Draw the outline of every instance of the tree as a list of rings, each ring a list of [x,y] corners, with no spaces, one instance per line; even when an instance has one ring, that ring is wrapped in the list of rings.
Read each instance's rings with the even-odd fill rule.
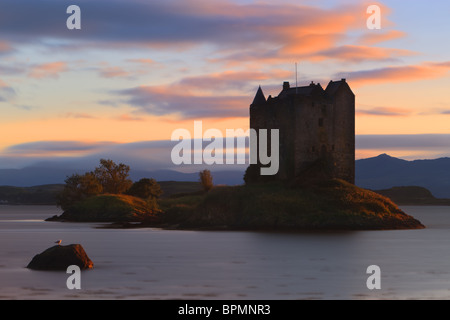
[[[199,173],[200,178],[200,182],[204,190],[207,191],[211,190],[213,187],[213,179],[210,171],[205,169]]]
[[[161,195],[163,193],[160,186],[157,182],[157,181],[153,179],[144,178],[136,182],[135,182],[127,192],[127,194],[133,196],[138,197],[144,199],[158,199]]]
[[[83,200],[91,196],[97,195],[103,192],[103,187],[96,178],[95,174],[92,172],[88,172],[83,175],[75,174],[69,177],[65,180],[65,184],[64,188],[61,192],[57,197],[57,205],[61,207],[64,211],[76,202]]]
[[[126,165],[121,163],[117,164],[111,160],[100,159],[100,166],[95,169],[94,174],[96,178],[103,187],[103,193],[118,194],[123,194],[132,186],[132,182],[129,178],[130,167]]]

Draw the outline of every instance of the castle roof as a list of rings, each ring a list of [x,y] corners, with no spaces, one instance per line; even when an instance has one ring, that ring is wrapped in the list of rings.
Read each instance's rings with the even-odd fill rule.
[[[320,84],[315,84],[312,82],[309,86],[295,87],[289,87],[289,84],[286,82],[282,91],[280,92],[279,97],[282,97],[292,95],[297,95],[310,96],[315,92],[323,93],[324,90]]]
[[[342,79],[339,81],[330,81],[325,91],[329,96],[331,96],[335,95],[335,94],[341,86],[342,85],[346,85],[351,92],[351,90],[346,81],[346,79]]]
[[[266,99],[263,92],[261,88],[261,86],[259,86],[259,87],[256,94],[254,99],[252,105],[257,104],[262,104],[266,103]]]
[[[320,85],[319,83],[318,85],[314,85],[299,87],[290,88],[286,93],[290,95],[291,94],[298,94],[308,96],[310,96],[318,87],[323,90]]]
[[[306,97],[322,97],[327,99],[331,98],[344,86],[353,94],[345,79],[341,79],[340,81],[330,81],[326,89],[324,90],[320,83],[315,84],[313,81],[309,86],[294,87],[290,87],[290,85],[287,81],[283,83],[283,89],[279,94],[277,98],[283,99],[289,97],[298,95]],[[253,101],[252,105],[260,105],[264,104],[268,101],[265,97],[260,85]]]

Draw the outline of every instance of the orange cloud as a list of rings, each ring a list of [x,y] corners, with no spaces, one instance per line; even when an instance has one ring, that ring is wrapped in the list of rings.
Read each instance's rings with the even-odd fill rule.
[[[227,17],[245,17],[251,21],[257,17],[265,24],[251,23],[242,33],[250,36],[251,46],[238,47],[232,46],[220,50],[209,60],[215,62],[225,61],[230,66],[238,65],[243,62],[254,61],[269,63],[281,63],[289,61],[308,60],[313,61],[335,59],[347,62],[376,61],[385,61],[411,55],[411,51],[399,49],[368,47],[374,44],[404,36],[404,32],[393,30],[382,34],[376,33],[367,34],[354,44],[342,45],[342,43],[351,41],[350,32],[366,30],[367,4],[356,4],[327,9],[307,6],[293,5],[268,5],[264,4],[241,6],[223,4],[220,9],[208,7],[200,11],[215,14],[221,13]],[[383,26],[392,25],[387,19],[390,9],[383,5],[379,4],[382,10]]]
[[[398,67],[389,67],[377,69],[338,74],[337,76],[347,78],[351,81],[353,86],[361,86],[371,84],[406,82],[429,79],[434,79],[446,76],[450,70],[450,61],[446,62],[436,63],[425,63],[418,65],[413,65]]]
[[[313,58],[313,60],[333,59],[341,60],[349,62],[357,62],[369,60],[392,60],[399,57],[404,56],[412,55],[413,54],[410,50],[395,49],[372,47],[367,46],[349,45],[337,47],[328,50],[317,53],[316,57]]]
[[[60,73],[68,71],[67,64],[64,62],[51,62],[53,63],[48,63],[44,64],[36,65],[32,68],[28,75],[31,78],[39,79],[46,78],[58,78]]]
[[[379,43],[393,40],[405,37],[407,33],[400,31],[396,30],[392,30],[390,31],[381,33],[375,32],[367,33],[360,37],[357,43],[361,43],[363,45],[374,45]]]
[[[291,41],[278,51],[283,55],[286,56],[291,56],[297,55],[304,56],[313,55],[319,51],[325,50],[333,47],[338,40],[344,37],[342,34],[330,34],[307,34],[300,37],[300,36],[295,37],[295,40]]]

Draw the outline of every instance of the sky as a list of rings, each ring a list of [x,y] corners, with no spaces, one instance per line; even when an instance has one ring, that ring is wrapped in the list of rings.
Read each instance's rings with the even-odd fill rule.
[[[450,156],[450,23],[448,19],[450,2],[445,0],[425,1],[390,0],[374,2],[336,0],[332,1],[168,0],[83,0],[77,1],[51,0],[1,0],[0,16],[0,168],[24,167],[38,162],[60,160],[74,163],[104,155],[154,168],[173,168],[170,157],[172,131],[181,128],[193,131],[194,121],[203,121],[203,128],[232,129],[249,127],[249,107],[259,85],[267,96],[279,94],[284,80],[295,84],[295,63],[298,63],[298,85],[306,85],[313,81],[324,86],[331,80],[346,78],[356,96],[357,159],[371,157],[383,153],[406,159],[426,159]],[[381,8],[381,30],[367,29],[367,7],[373,3]],[[70,15],[65,10],[74,3],[81,8],[81,30],[69,30],[65,24]]]

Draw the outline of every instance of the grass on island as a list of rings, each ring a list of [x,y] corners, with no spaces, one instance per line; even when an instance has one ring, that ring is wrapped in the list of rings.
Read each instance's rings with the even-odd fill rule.
[[[73,205],[62,214],[58,219],[65,221],[94,222],[153,222],[159,210],[156,207],[156,201],[147,200],[127,195],[122,195],[104,194],[88,198]]]
[[[403,212],[390,199],[371,191],[362,189],[341,180],[333,180],[313,186],[292,188],[278,183],[271,183],[255,185],[215,187],[207,193],[198,193],[159,200],[161,210],[160,221],[168,225],[172,224],[182,228],[229,229],[262,229],[279,230],[302,229],[306,230],[329,229],[360,230],[389,229],[415,229],[424,227],[421,223]]]

